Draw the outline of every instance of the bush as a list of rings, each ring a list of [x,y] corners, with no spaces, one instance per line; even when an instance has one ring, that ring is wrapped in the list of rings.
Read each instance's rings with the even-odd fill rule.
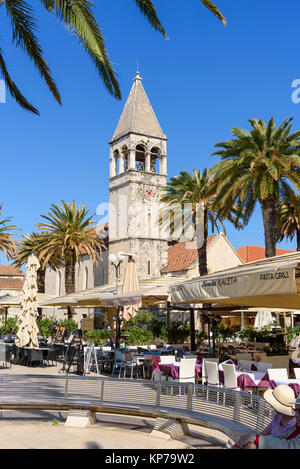
[[[225,342],[236,337],[236,332],[229,327],[222,324],[219,324],[215,329],[215,336],[216,342]]]
[[[39,317],[36,321],[39,329],[39,335],[40,335],[45,338],[52,337],[53,333],[54,333],[55,323],[54,321],[48,318],[40,319]]]
[[[113,336],[113,332],[112,330],[104,329],[95,329],[87,331],[86,331],[84,335],[84,340],[85,340],[90,343],[94,343],[95,345],[96,346],[101,345],[105,345],[108,341]]]
[[[129,326],[125,328],[126,341],[131,345],[138,345],[149,344],[154,341],[154,337],[152,333],[148,330],[144,328],[139,327],[136,325],[129,325]]]
[[[59,327],[65,327],[66,329],[69,333],[76,332],[78,329],[78,324],[72,319],[64,319],[59,321]]]
[[[171,344],[174,343],[184,343],[189,336],[190,334],[190,328],[189,324],[183,324],[179,321],[172,321],[170,327],[165,329],[166,340]]]
[[[299,336],[300,332],[300,328],[298,327],[288,327],[287,330],[287,339],[288,343],[292,341],[295,337]]]
[[[270,326],[265,326],[259,330],[257,330],[252,326],[246,326],[238,332],[238,336],[243,340],[253,342],[253,341],[260,342],[269,342],[269,338],[272,325],[268,325]]]
[[[196,332],[196,342],[198,346],[202,346],[204,343],[208,338],[208,334],[203,330]]]
[[[14,318],[8,317],[5,325],[5,321],[3,320],[0,326],[0,334],[16,334],[18,330],[19,327],[17,323],[18,322],[18,318]]]

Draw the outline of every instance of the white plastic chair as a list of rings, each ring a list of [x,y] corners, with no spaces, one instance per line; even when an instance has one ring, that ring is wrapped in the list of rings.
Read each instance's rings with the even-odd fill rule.
[[[288,373],[286,368],[271,368],[267,370],[268,372],[269,379],[273,381],[284,381],[288,380]]]
[[[210,386],[220,386],[219,377],[219,373],[218,364],[215,362],[208,362],[206,363],[207,379],[207,385]]]
[[[202,385],[206,384],[207,382],[207,376],[206,363],[210,362],[214,362],[218,364],[219,364],[219,358],[203,358],[202,363]]]
[[[267,373],[270,368],[272,368],[272,364],[271,363],[261,362],[257,362],[256,365],[257,371],[263,372]]]
[[[244,360],[239,360],[238,363],[242,368],[243,370],[250,371],[251,369],[252,361]]]
[[[294,368],[294,372],[295,376],[296,379],[300,379],[300,368],[298,367],[299,368]]]
[[[171,355],[164,355],[160,356],[160,363],[165,364],[171,364],[175,362],[175,356]]]
[[[182,360],[180,361],[179,374],[179,382],[186,383],[190,382],[195,383],[195,373],[196,359],[191,359],[187,360]]]
[[[209,395],[209,391],[210,391],[209,387],[216,387],[218,388],[222,386],[219,380],[219,370],[218,363],[214,362],[208,362],[206,363],[207,381],[207,393],[206,397],[208,401]],[[219,403],[219,392],[217,392],[217,403]]]
[[[242,389],[237,385],[237,376],[235,366],[232,364],[223,364],[224,380],[224,387],[230,389],[238,390]]]

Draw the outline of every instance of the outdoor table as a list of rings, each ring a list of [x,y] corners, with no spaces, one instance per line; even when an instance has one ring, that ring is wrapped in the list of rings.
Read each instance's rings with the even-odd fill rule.
[[[286,380],[271,380],[270,383],[270,387],[273,389],[279,385],[283,384],[287,385],[293,389],[295,396],[297,399],[299,392],[300,394],[300,379],[290,379]]]
[[[175,362],[172,364],[165,364],[159,363],[157,367],[157,371],[163,372],[167,374],[173,378],[174,379],[179,379],[179,374],[180,362]],[[198,362],[195,367],[195,377],[199,379],[201,376],[201,366]]]
[[[248,392],[248,388],[253,387],[270,387],[270,382],[268,377],[268,373],[256,371],[236,371],[237,379],[237,386],[241,388],[241,391]],[[224,383],[224,375],[223,371],[219,371],[219,378],[221,383]]]

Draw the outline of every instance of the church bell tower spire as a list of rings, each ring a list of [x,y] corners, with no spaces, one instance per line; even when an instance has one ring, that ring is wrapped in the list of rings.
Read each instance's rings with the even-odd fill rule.
[[[167,182],[167,138],[162,130],[143,86],[139,70],[137,70],[131,90],[110,143],[110,173],[109,178],[110,190],[109,251],[115,253],[122,251],[134,255],[136,262],[138,277],[142,279],[152,276],[160,276],[160,270],[167,262],[167,241],[160,232],[157,212],[161,194]]]

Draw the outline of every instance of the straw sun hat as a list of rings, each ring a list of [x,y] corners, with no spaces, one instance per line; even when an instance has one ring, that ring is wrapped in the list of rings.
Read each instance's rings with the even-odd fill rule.
[[[290,416],[295,416],[294,405],[296,400],[295,398],[294,391],[289,386],[285,385],[280,385],[273,389],[269,389],[265,391],[263,396],[266,401],[278,412],[285,415]]]

